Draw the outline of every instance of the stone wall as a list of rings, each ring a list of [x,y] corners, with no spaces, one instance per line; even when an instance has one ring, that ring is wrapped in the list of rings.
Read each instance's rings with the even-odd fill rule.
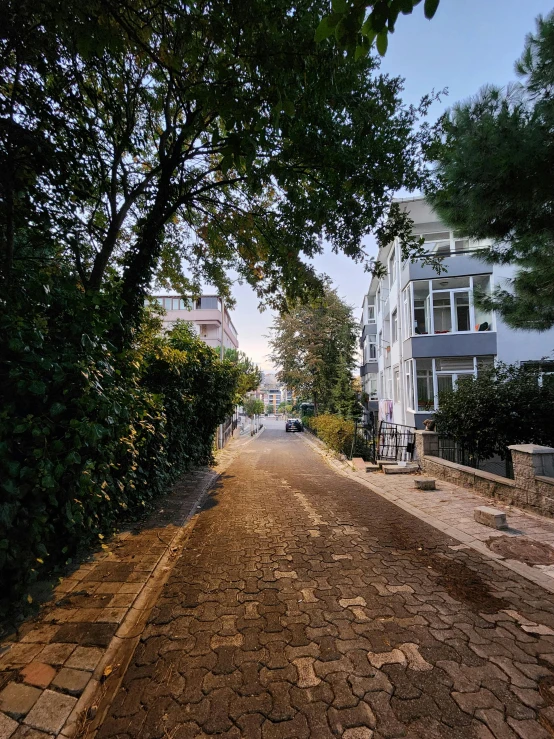
[[[438,455],[438,436],[436,432],[416,431],[416,452],[417,460],[426,474],[475,491],[490,498],[544,515],[554,517],[554,449],[531,444],[510,446],[514,471],[514,480],[441,459]]]

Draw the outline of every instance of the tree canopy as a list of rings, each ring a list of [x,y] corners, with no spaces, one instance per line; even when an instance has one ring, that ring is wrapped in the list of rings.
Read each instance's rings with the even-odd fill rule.
[[[404,215],[390,204],[396,190],[420,188],[424,177],[420,154],[429,132],[417,124],[431,101],[427,97],[417,109],[401,102],[402,80],[381,75],[374,56],[355,61],[333,45],[314,42],[314,30],[327,8],[327,0],[252,0],[246,15],[243,4],[214,0],[186,4],[179,0],[133,0],[124,4],[110,0],[27,1],[5,0],[0,38],[0,126],[1,250],[0,277],[4,286],[16,285],[18,272],[52,260],[65,263],[84,292],[112,291],[121,296],[123,325],[131,325],[140,311],[148,285],[155,280],[184,294],[194,294],[203,279],[229,299],[231,268],[252,285],[262,299],[277,305],[322,287],[307,259],[322,250],[322,235],[338,250],[371,268],[360,241],[370,230],[386,241],[398,231],[409,248],[417,249]]]
[[[261,369],[241,350],[227,348],[223,357],[237,367],[238,371],[237,387],[235,398],[236,403],[239,404],[248,393],[255,390],[259,387],[262,377]]]
[[[480,299],[485,307],[498,310],[509,324],[516,328],[544,330],[554,326],[554,230],[552,184],[554,165],[554,31],[554,14],[536,19],[536,33],[528,35],[523,54],[515,67],[521,81],[503,88],[485,87],[475,99],[456,105],[441,121],[429,156],[435,167],[432,185],[427,192],[428,197],[446,224],[475,239],[492,239],[492,247],[482,252],[483,259],[494,264],[515,264],[519,270],[511,283],[500,287],[490,299]]]
[[[350,3],[345,0],[333,0],[331,4],[331,12],[325,15],[316,29],[315,39],[321,41],[332,36],[341,47],[347,50],[357,58],[366,57],[375,41],[378,52],[383,56],[386,53],[389,33],[393,33],[400,14],[410,15],[416,6],[420,4],[422,0],[354,0]],[[441,0],[424,0],[424,13],[426,18],[433,19]]]
[[[277,317],[272,327],[270,343],[272,361],[280,368],[277,373],[278,379],[292,389],[298,398],[313,401],[317,412],[329,411],[349,418],[356,415],[357,401],[353,386],[352,373],[356,363],[357,325],[351,307],[341,300],[336,292],[327,283],[323,296],[307,304],[298,303],[287,312]]]

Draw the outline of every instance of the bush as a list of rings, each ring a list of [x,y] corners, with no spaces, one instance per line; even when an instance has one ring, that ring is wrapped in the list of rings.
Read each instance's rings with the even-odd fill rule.
[[[541,376],[538,369],[500,364],[495,367],[480,372],[477,378],[470,376],[458,382],[458,388],[452,392],[441,394],[440,408],[435,414],[436,430],[476,449],[481,459],[488,459],[497,454],[505,459],[507,446],[512,444],[531,443],[549,446],[554,445],[554,377],[547,375]]]
[[[71,559],[80,547],[93,545],[115,529],[120,519],[144,508],[187,468],[210,461],[215,428],[231,410],[238,370],[229,362],[220,363],[215,353],[181,324],[167,338],[156,334],[156,324],[145,320],[145,329],[132,348],[116,356],[107,338],[119,314],[113,300],[99,295],[88,297],[60,273],[53,281],[43,274],[40,279],[25,285],[17,299],[3,304],[0,318],[0,614],[4,615],[13,603],[27,594],[30,581]]]
[[[351,420],[346,420],[336,415],[326,414],[315,416],[304,416],[303,421],[306,427],[309,429],[329,447],[336,452],[350,456],[352,449],[352,445],[355,429],[355,423]]]

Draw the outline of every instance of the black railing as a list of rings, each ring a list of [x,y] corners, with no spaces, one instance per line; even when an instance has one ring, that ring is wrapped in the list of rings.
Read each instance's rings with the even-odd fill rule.
[[[352,448],[352,456],[362,457],[363,461],[374,463],[377,461],[377,450],[376,431],[374,425],[370,424],[358,424],[356,421],[354,438]]]
[[[459,441],[447,436],[439,435],[438,444],[438,456],[445,460],[510,479],[514,479],[514,473],[510,449],[505,449],[502,454],[497,454],[491,457],[483,458],[480,456],[478,446],[474,444]]]
[[[379,429],[379,440],[378,455],[380,459],[394,461],[412,461],[415,450],[415,429],[411,427],[384,421],[381,421]]]

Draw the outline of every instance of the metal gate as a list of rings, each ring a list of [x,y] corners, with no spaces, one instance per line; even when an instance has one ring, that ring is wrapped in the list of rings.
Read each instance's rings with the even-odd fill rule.
[[[380,422],[379,435],[378,455],[380,459],[395,461],[412,461],[415,450],[415,429],[411,427],[405,426],[384,421]]]
[[[362,457],[367,462],[376,463],[377,459],[377,450],[376,431],[375,427],[372,423],[360,424],[356,422],[355,427],[355,431],[350,458],[355,456]]]

